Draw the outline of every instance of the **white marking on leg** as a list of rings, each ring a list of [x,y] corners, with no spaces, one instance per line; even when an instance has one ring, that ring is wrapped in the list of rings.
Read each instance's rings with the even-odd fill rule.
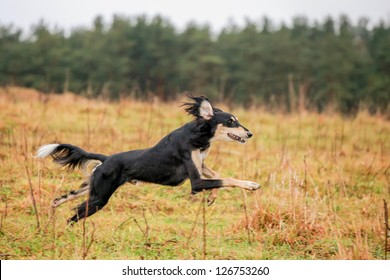
[[[62,204],[68,201],[73,200],[84,195],[88,194],[90,187],[91,186],[87,185],[83,187],[76,191],[71,192],[68,194],[64,196],[54,199],[51,205],[54,208],[56,208]]]
[[[256,190],[260,188],[261,186],[257,183],[250,181],[239,180],[231,178],[226,178],[228,179],[222,179],[223,182],[223,186],[230,187],[239,187],[243,189],[250,190]]]

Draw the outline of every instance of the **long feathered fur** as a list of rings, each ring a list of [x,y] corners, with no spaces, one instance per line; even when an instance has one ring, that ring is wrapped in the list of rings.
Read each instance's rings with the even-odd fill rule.
[[[190,98],[195,101],[195,103],[185,102],[182,105],[180,105],[185,107],[185,111],[190,115],[194,116],[196,118],[202,118],[200,110],[204,101],[210,102],[207,97],[202,96],[196,97],[191,94],[191,92],[186,92],[186,95]]]
[[[48,156],[52,157],[54,162],[62,166],[67,168],[68,170],[72,170],[76,168],[81,168],[85,166],[89,161],[93,160],[97,160],[102,162],[108,157],[100,154],[89,153],[85,151],[78,147],[68,144],[49,144],[42,146],[38,149],[37,156],[39,158],[43,158]]]

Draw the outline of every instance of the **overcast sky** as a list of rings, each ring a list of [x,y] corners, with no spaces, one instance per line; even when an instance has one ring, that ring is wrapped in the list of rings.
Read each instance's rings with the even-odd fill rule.
[[[354,24],[358,18],[364,16],[369,18],[371,24],[376,24],[381,19],[390,24],[390,0],[264,0],[194,0],[190,1],[168,0],[64,0],[0,0],[0,25],[12,23],[28,32],[32,25],[37,23],[42,19],[52,27],[56,26],[67,30],[82,26],[91,26],[93,19],[98,15],[102,15],[106,23],[110,23],[114,14],[129,16],[145,15],[152,16],[159,14],[168,19],[179,29],[183,29],[189,21],[194,21],[200,24],[208,23],[215,32],[228,24],[229,20],[241,25],[246,17],[258,22],[265,14],[276,23],[284,22],[289,24],[293,16],[300,15],[305,15],[312,21],[317,20],[321,21],[328,15],[338,18],[340,14],[347,14]]]

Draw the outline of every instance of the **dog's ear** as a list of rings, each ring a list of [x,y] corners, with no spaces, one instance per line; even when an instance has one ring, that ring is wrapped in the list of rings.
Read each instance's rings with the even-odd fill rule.
[[[193,115],[197,118],[202,118],[206,120],[210,120],[214,115],[214,110],[210,102],[207,98],[203,96],[195,97],[189,92],[187,92],[187,96],[196,102],[194,103],[185,103],[181,106],[186,106],[185,111],[189,114]]]
[[[213,108],[213,111],[214,113],[223,112],[221,109],[217,108]]]

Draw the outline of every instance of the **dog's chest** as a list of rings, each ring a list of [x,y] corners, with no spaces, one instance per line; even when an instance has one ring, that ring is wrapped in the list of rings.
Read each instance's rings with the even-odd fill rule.
[[[201,149],[200,154],[201,163],[204,163],[202,162],[206,159],[207,155],[208,157],[209,149],[206,149],[202,151]]]

